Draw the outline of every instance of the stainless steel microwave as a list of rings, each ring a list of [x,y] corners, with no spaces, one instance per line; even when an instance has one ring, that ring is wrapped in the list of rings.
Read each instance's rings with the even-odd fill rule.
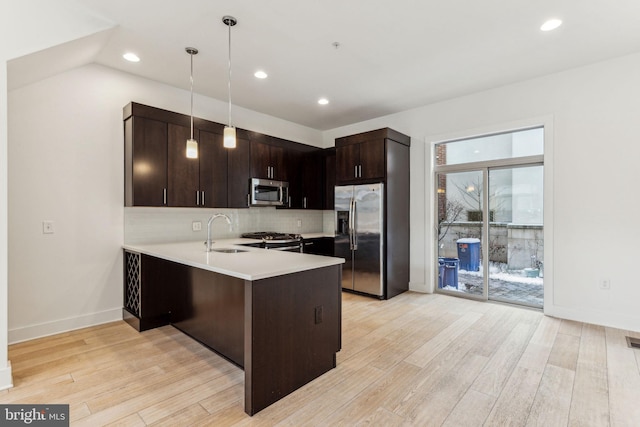
[[[250,202],[251,206],[285,206],[288,204],[289,194],[288,192],[289,188],[288,182],[270,180],[266,179],[253,178],[250,182]]]

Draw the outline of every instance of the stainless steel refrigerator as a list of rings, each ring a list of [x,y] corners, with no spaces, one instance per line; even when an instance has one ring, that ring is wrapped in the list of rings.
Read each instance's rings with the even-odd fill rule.
[[[343,264],[342,281],[342,288],[384,298],[384,287],[383,264],[384,258],[383,237],[384,223],[383,212],[384,200],[383,183],[374,184],[335,186],[335,256],[343,258],[347,261]]]

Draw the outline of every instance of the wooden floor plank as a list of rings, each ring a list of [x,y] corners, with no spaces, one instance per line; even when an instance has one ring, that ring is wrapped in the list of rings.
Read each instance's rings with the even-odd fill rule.
[[[496,400],[494,396],[489,396],[471,389],[468,389],[442,424],[443,427],[478,427],[483,425],[485,420],[489,414]]]
[[[501,392],[514,367],[515,367],[535,330],[535,325],[524,323],[519,323],[513,329],[505,341],[499,345],[499,346],[491,357],[485,368],[475,380],[472,388],[479,392],[497,397]]]
[[[552,365],[570,370],[575,372],[580,344],[580,336],[568,335],[559,332],[557,336],[549,358],[548,363]]]
[[[625,331],[606,327],[605,329],[607,350],[607,364],[610,410],[610,421],[612,426],[640,426],[640,376],[630,374],[637,371],[638,367],[635,353],[637,349],[632,349],[627,346]]]
[[[575,371],[549,364],[544,372],[526,424],[528,427],[541,426],[563,426],[568,424],[570,406],[575,373]]]
[[[569,425],[574,427],[585,426],[610,426],[609,402],[605,332],[603,327],[585,324],[583,328],[577,362],[569,420]]]
[[[532,425],[611,426],[640,425],[640,350],[627,348],[625,335],[640,337],[640,331],[631,332],[546,317],[539,311],[445,296],[408,292],[386,302],[344,292],[342,349],[337,356],[337,367],[250,418],[244,412],[243,371],[170,326],[139,333],[124,322],[116,322],[12,345],[9,349],[15,387],[0,392],[0,403],[69,403],[72,426],[247,426],[256,427],[287,426],[366,425],[411,426],[415,425],[472,426]]]

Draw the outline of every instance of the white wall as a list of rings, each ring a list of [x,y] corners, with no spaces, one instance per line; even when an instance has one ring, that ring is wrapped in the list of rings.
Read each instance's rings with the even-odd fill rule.
[[[8,166],[7,147],[7,86],[6,63],[11,59],[84,36],[108,28],[111,24],[90,15],[73,0],[60,0],[53,2],[46,0],[24,0],[20,1],[0,1],[0,172],[0,253],[0,389],[11,387],[12,383],[10,363],[7,359],[7,345],[8,267],[7,263],[8,251],[8,239],[7,230],[8,226],[7,209],[8,194],[7,173]]]
[[[546,146],[545,180],[550,180],[550,188],[545,187],[545,209],[553,209],[553,217],[545,216],[545,228],[554,232],[545,242],[545,255],[553,258],[545,264],[545,312],[549,315],[640,331],[640,311],[636,309],[640,296],[640,285],[636,274],[638,239],[632,213],[640,210],[640,201],[633,186],[640,180],[640,145],[637,141],[640,130],[640,53],[553,75],[500,88],[325,132],[323,138],[328,146],[337,137],[387,126],[411,136],[411,287],[417,289],[430,289],[431,270],[432,208],[429,194],[431,187],[430,142],[447,135],[459,137],[477,134],[479,130],[496,130],[514,123],[535,121],[539,117],[551,117],[548,139],[553,146]],[[600,290],[598,284],[601,279],[611,279],[611,291]]]

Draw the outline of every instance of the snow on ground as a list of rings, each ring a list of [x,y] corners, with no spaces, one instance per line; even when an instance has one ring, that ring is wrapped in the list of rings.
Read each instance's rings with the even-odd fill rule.
[[[507,282],[543,286],[543,277],[526,277],[523,271],[507,271],[504,264],[490,263],[489,278],[495,280],[501,280]],[[479,277],[483,277],[483,269],[481,265],[479,271],[473,271],[459,270],[459,275],[461,274]]]

